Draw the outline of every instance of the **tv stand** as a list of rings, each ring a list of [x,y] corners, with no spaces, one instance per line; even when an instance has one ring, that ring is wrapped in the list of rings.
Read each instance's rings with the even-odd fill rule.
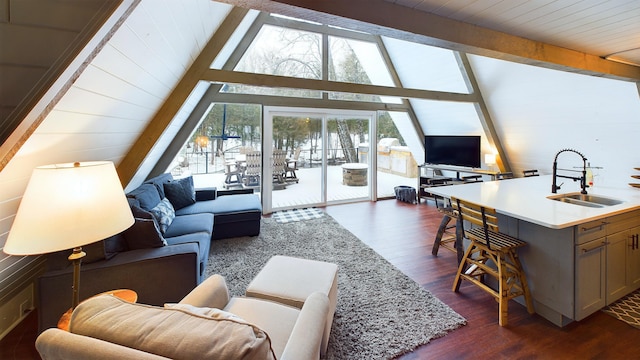
[[[423,164],[418,166],[418,181],[417,202],[420,203],[420,199],[432,197],[428,190],[431,187],[455,184],[464,182],[460,175],[461,173],[466,174],[486,175],[491,177],[491,180],[496,180],[496,175],[501,172],[491,170],[445,165]],[[456,178],[442,175],[442,171],[451,171],[456,173]],[[430,175],[428,170],[433,171]]]

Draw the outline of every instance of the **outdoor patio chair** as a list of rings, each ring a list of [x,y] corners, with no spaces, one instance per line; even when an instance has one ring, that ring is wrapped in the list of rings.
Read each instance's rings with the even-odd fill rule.
[[[273,179],[274,183],[278,183],[280,184],[285,183],[285,178],[286,156],[286,151],[278,149],[274,149],[273,152],[272,171]]]
[[[242,177],[244,187],[255,187],[260,185],[261,167],[261,151],[251,151],[246,154],[246,165]]]
[[[298,170],[297,165],[301,150],[299,147],[295,151],[292,159],[287,159],[285,165],[285,171],[284,175],[285,181],[289,182],[289,181],[298,183],[300,179],[298,179],[295,171]]]

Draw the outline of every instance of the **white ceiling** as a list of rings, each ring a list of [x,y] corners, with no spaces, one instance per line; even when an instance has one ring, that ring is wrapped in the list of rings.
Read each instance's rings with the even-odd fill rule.
[[[490,29],[602,57],[612,56],[608,59],[640,65],[640,0],[385,0],[384,1]]]

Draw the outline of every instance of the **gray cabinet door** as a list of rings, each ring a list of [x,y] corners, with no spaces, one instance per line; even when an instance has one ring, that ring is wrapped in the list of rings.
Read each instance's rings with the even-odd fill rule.
[[[575,288],[576,295],[575,314],[574,320],[580,320],[597,311],[605,306],[606,294],[606,238],[602,237],[585,243],[580,245],[575,246],[575,257],[576,261],[575,275],[576,277]]]
[[[629,236],[627,240],[628,241],[627,248],[627,263],[628,267],[627,272],[628,278],[629,292],[634,291],[640,287],[640,226],[637,226],[629,231]]]
[[[630,242],[630,230],[623,231],[607,236],[606,259],[607,257],[606,274],[606,304],[608,305],[614,302],[629,292],[629,283],[627,279],[628,264],[627,247]]]

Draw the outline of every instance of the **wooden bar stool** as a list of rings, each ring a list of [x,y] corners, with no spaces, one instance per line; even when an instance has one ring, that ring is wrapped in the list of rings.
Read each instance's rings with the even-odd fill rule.
[[[482,175],[472,175],[468,176],[464,176],[459,179],[465,183],[468,183],[483,182]]]
[[[432,255],[437,256],[440,246],[452,252],[457,252],[456,245],[456,235],[455,231],[457,218],[457,214],[452,207],[449,199],[439,196],[434,194],[434,202],[435,200],[437,210],[443,215],[438,231],[436,235],[432,249]],[[449,225],[452,219],[454,221],[453,225]],[[455,230],[452,233],[451,229]]]
[[[531,314],[535,313],[532,300],[525,275],[517,254],[517,249],[526,245],[526,242],[499,232],[498,221],[495,209],[489,208],[457,198],[452,197],[451,202],[453,208],[457,213],[460,225],[464,220],[471,224],[470,229],[464,229],[464,236],[471,241],[460,263],[453,285],[453,291],[458,292],[462,280],[468,280],[493,296],[499,302],[499,326],[507,326],[508,301],[519,296],[524,296],[528,312]],[[485,283],[485,275],[492,276],[498,283],[498,291],[494,290]],[[495,268],[489,262],[495,263]]]
[[[538,170],[536,169],[530,169],[528,170],[523,170],[523,175],[524,177],[539,176]]]

